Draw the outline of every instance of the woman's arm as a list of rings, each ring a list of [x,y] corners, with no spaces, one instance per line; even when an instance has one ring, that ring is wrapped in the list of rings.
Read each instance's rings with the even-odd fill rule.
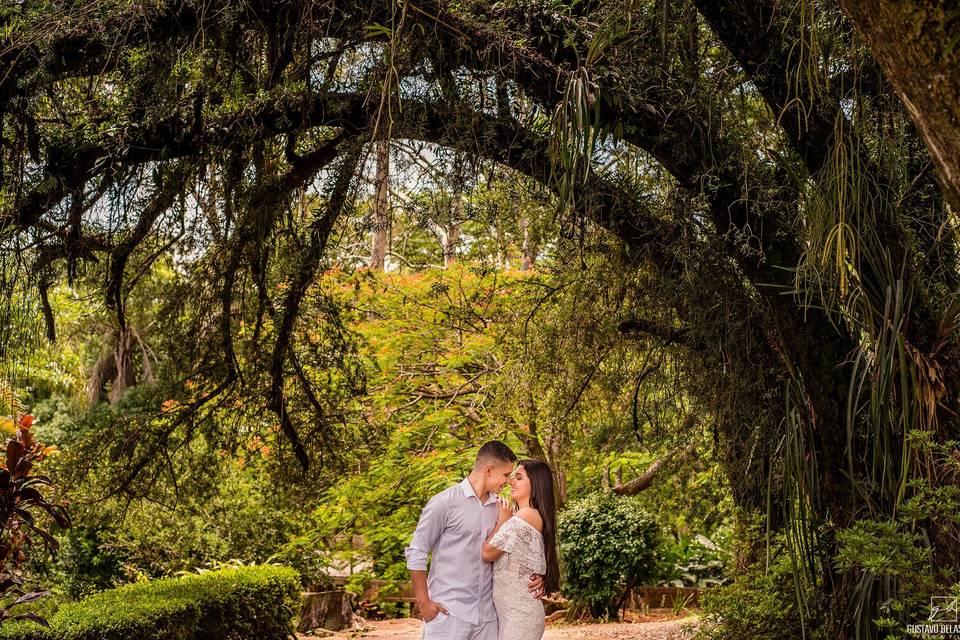
[[[482,551],[482,559],[486,562],[494,562],[505,552],[495,547],[490,544],[490,540],[503,523],[499,521],[484,543]]]

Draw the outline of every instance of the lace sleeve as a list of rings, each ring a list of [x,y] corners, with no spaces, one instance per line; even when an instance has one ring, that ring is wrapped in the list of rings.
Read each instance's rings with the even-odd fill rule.
[[[543,574],[546,570],[542,538],[540,533],[531,525],[517,516],[513,516],[505,522],[490,540],[490,545],[505,552],[495,563],[495,571],[516,571],[517,578],[527,578],[534,573]]]
[[[517,525],[515,516],[508,519],[493,536],[489,541],[490,545],[506,553],[517,553],[523,550],[525,545],[520,532],[521,530]]]
[[[516,557],[525,562],[535,561],[537,556],[543,556],[541,535],[532,525],[522,520],[519,516],[511,516],[500,528],[489,541],[492,546]]]

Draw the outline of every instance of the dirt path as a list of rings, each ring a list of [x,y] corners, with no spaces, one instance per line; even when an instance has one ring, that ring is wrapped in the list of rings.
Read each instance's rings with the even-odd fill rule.
[[[697,622],[696,615],[677,619],[666,615],[660,616],[653,615],[640,622],[609,624],[575,624],[549,625],[543,640],[689,640],[693,635]],[[326,637],[333,638],[396,640],[419,640],[421,636],[421,621],[414,619],[397,619],[395,620],[369,621],[364,629],[337,633]],[[301,640],[309,640],[319,636],[300,636]]]

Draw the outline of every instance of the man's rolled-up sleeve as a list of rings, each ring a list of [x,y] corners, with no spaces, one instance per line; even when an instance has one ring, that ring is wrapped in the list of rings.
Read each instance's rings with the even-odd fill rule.
[[[419,521],[410,544],[405,549],[405,554],[408,570],[426,570],[428,554],[432,551],[443,529],[446,511],[441,495],[436,495],[429,501],[421,513]]]

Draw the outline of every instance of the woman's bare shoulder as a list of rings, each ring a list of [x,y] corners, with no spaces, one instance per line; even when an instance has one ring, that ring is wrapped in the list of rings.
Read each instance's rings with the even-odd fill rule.
[[[515,515],[535,527],[538,531],[542,531],[543,525],[542,518],[538,510],[532,507],[523,507],[518,510]]]

